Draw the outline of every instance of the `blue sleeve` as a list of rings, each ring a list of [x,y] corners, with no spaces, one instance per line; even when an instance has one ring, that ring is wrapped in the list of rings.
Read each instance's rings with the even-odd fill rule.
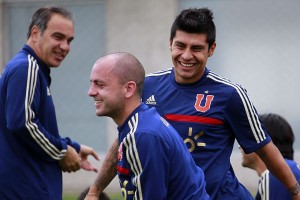
[[[286,187],[271,173],[269,173],[269,199],[272,200],[279,200],[283,199],[288,200],[292,200],[292,198],[289,193]]]
[[[130,165],[131,170],[134,172],[134,176],[133,183],[136,187],[136,191],[135,196],[139,200],[141,196],[145,200],[162,199],[166,199],[167,191],[167,181],[169,177],[168,170],[169,163],[168,146],[162,141],[157,137],[149,133],[136,133],[131,135],[136,138],[130,143],[124,145],[128,145],[126,154],[129,156],[128,160],[131,160]]]
[[[65,141],[67,145],[72,146],[77,152],[78,154],[80,151],[80,144],[75,141],[72,140],[68,137],[64,138],[63,137],[63,141]]]
[[[263,200],[290,200],[292,199],[288,191],[284,185],[272,174],[267,170],[263,172],[259,180],[259,184],[258,188],[259,198]]]
[[[226,118],[225,116],[226,121],[232,129],[238,142],[246,153],[250,153],[255,151],[266,144],[270,142],[271,140],[265,129],[262,125],[260,121],[256,110],[254,106],[248,96],[245,90],[239,86],[236,86],[232,93],[231,97],[228,102],[226,106],[225,112]]]
[[[5,109],[7,124],[7,128],[14,134],[21,144],[31,149],[39,155],[41,159],[54,160],[62,159],[65,155],[67,147],[67,142],[56,135],[50,132],[42,125],[41,120],[37,117],[39,112],[42,112],[40,107],[43,102],[41,102],[41,93],[40,78],[38,74],[39,69],[37,65],[33,65],[29,67],[25,66],[14,68],[14,70],[10,71],[9,80],[7,80],[7,93],[5,103]],[[57,126],[55,118],[55,126]]]

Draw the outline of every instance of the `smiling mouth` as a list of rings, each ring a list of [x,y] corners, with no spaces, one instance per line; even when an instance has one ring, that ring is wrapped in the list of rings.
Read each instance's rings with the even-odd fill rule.
[[[184,67],[188,67],[188,68],[193,66],[195,64],[188,63],[184,63],[180,61],[178,61],[180,65]]]
[[[96,106],[102,103],[102,101],[96,101],[95,99],[94,105]]]
[[[65,54],[61,52],[54,52],[54,53],[59,60],[63,60],[65,58]]]

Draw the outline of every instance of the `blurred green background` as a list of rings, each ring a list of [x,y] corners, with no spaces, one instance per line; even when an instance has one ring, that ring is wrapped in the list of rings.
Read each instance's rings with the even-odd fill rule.
[[[123,199],[121,193],[107,193],[111,199],[112,200],[121,200]],[[77,197],[80,195],[78,194],[64,194],[63,196],[63,200],[77,200]]]

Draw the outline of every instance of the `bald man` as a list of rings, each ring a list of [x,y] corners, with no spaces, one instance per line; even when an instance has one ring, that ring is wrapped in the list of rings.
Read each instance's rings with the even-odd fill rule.
[[[119,143],[117,172],[120,182],[121,191],[125,199],[142,199],[146,200],[161,199],[210,199],[205,189],[205,182],[203,172],[194,162],[186,146],[174,128],[163,118],[158,114],[155,108],[150,108],[145,104],[141,102],[141,95],[144,81],[145,73],[143,66],[134,56],[128,53],[113,53],[105,56],[96,61],[92,69],[90,78],[91,84],[88,94],[94,99],[96,110],[96,115],[111,117],[118,126],[118,139]],[[88,193],[86,199],[97,199],[98,194],[94,193]]]

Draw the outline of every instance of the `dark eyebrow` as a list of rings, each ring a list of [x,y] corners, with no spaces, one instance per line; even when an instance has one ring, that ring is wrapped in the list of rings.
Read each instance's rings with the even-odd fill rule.
[[[184,43],[179,41],[175,41],[175,44],[186,45]]]
[[[192,45],[192,48],[199,48],[204,49],[205,47],[205,45]]]
[[[66,38],[66,35],[60,32],[55,32],[51,35],[56,36],[58,36],[62,38]],[[68,41],[71,42],[74,38],[75,37],[72,37],[68,38]]]
[[[199,44],[195,45],[192,45],[191,48],[196,49],[205,49],[205,45]],[[174,45],[186,46],[186,44],[185,43],[178,41],[173,42],[176,44]]]

